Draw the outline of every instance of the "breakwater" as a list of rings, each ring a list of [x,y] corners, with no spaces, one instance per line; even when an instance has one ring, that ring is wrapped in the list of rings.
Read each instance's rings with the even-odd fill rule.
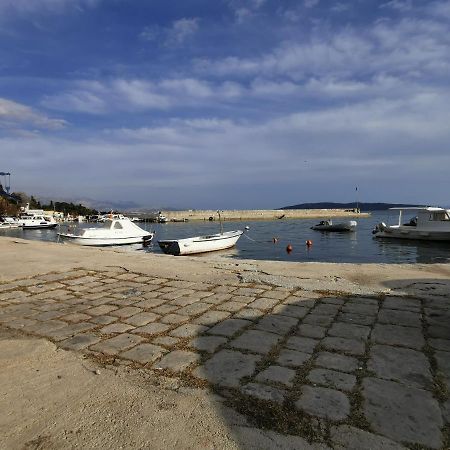
[[[222,219],[226,221],[247,220],[266,220],[289,219],[333,218],[338,217],[350,218],[359,217],[369,217],[371,213],[359,213],[352,211],[348,211],[341,209],[291,209],[287,210],[227,210],[221,211]],[[162,211],[162,214],[166,216],[169,220],[200,220],[204,221],[211,220],[218,220],[218,214],[216,210],[188,210],[186,211]]]

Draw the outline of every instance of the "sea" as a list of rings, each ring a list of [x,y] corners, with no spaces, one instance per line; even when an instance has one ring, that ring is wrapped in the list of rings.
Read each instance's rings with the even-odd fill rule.
[[[266,221],[225,221],[223,225],[224,231],[249,228],[239,240],[235,248],[213,253],[224,258],[306,262],[354,263],[425,263],[425,264],[450,262],[450,243],[385,239],[377,239],[373,237],[372,230],[381,221],[390,224],[397,223],[397,213],[393,211],[378,211],[366,218],[357,218],[358,225],[356,232],[346,233],[337,233],[313,231],[309,228],[320,221],[319,219],[286,219]],[[219,222],[199,221],[158,224],[154,223],[139,223],[138,225],[147,230],[156,231],[154,242],[148,246],[138,245],[121,246],[122,250],[134,252],[162,253],[157,243],[157,239],[177,239],[220,232]],[[59,242],[56,230],[32,230],[10,229],[0,231],[3,235],[35,240]],[[75,224],[79,227],[102,226],[99,224]],[[313,245],[307,246],[305,241],[311,241]],[[292,247],[292,251],[287,251],[288,244]],[[60,242],[61,245],[75,245],[67,243]],[[334,218],[334,223],[338,222],[340,218]],[[65,225],[61,225],[61,229],[66,230]],[[198,257],[207,257],[207,253]],[[409,220],[406,215],[403,221]]]

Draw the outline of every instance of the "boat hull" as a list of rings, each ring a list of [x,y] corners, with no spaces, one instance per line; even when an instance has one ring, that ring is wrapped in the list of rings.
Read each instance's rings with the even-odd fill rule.
[[[159,246],[164,253],[177,256],[204,253],[227,249],[235,246],[238,240],[243,233],[244,232],[239,230],[222,234],[207,236],[200,236],[186,239],[176,240],[166,240],[158,241]]]
[[[355,221],[349,221],[347,222],[339,223],[335,224],[323,225],[319,224],[311,227],[311,229],[316,231],[337,232],[350,232],[355,231],[355,230],[357,226],[357,222]]]
[[[396,229],[392,229],[386,228],[385,230],[376,232],[373,237],[380,238],[386,238],[415,240],[438,241],[445,241],[450,242],[450,232],[444,231],[440,232],[438,231],[424,231],[414,230]]]
[[[147,244],[151,242],[154,235],[133,237],[119,238],[84,238],[80,236],[59,233],[58,235],[63,239],[68,242],[79,245],[86,246],[115,246],[119,245],[140,244]]]
[[[23,224],[18,226],[20,226],[24,229],[51,229],[56,228],[58,224],[56,223],[49,223],[47,224]]]

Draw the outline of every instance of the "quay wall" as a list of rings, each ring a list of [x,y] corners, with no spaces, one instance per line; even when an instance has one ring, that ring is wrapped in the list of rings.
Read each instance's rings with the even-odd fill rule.
[[[369,217],[370,213],[359,213],[348,211],[341,209],[290,209],[288,210],[227,210],[221,211],[222,218],[227,221],[246,220],[266,220],[289,219],[327,218],[334,217],[354,218],[359,217]],[[207,221],[211,217],[218,221],[218,215],[216,210],[190,210],[186,211],[162,211],[162,214],[166,216],[169,220],[180,220],[184,219],[193,220],[203,220]]]

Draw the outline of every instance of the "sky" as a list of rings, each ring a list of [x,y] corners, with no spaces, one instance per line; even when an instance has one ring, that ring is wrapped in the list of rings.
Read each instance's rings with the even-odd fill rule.
[[[330,201],[376,201],[450,205],[450,1],[379,0],[0,0],[0,171],[11,172],[12,190],[57,199],[115,200],[145,207],[202,208],[273,208],[305,202]]]

